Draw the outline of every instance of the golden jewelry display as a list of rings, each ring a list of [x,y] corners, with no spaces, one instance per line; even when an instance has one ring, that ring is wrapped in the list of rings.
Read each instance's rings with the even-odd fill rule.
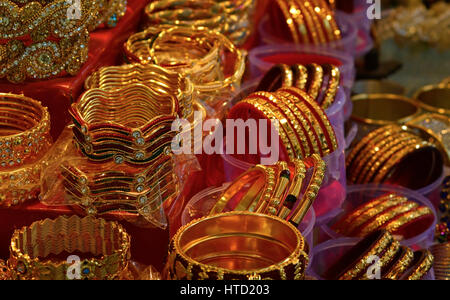
[[[179,73],[173,72],[156,65],[150,64],[131,64],[129,65],[102,67],[87,78],[85,82],[85,88],[90,89],[97,88],[110,91],[119,90],[130,84],[137,83],[141,83],[151,88],[155,93],[164,97],[170,95],[177,98],[179,106],[179,117],[189,118],[193,112],[194,94],[194,87],[190,80]]]
[[[299,231],[289,223],[277,217],[248,212],[230,212],[206,217],[195,220],[179,229],[171,241],[168,259],[164,273],[165,279],[192,280],[206,279],[213,280],[248,280],[263,279],[296,280],[304,279],[306,269],[308,262],[308,247]]]
[[[352,149],[346,159],[347,173],[349,181],[355,184],[376,183],[397,183],[401,181],[402,185],[414,189],[420,188],[434,182],[442,173],[445,152],[442,151],[441,142],[425,131],[414,126],[398,125],[388,125],[375,130],[359,141]]]
[[[330,6],[330,4],[320,0],[311,0],[306,1],[300,0],[277,0],[273,2],[273,7],[268,8],[280,12],[295,44],[323,44],[341,39],[341,33],[336,22],[334,10]]]
[[[430,249],[434,258],[434,263],[433,267],[436,280],[450,280],[450,242],[445,243],[433,245]]]
[[[69,19],[67,15],[71,8],[71,2],[59,0],[43,5],[38,2],[29,1],[22,8],[7,0],[3,0],[3,10],[1,18],[0,37],[4,42],[0,42],[0,78],[5,78],[14,83],[19,83],[28,78],[33,79],[45,79],[51,77],[60,76],[66,74],[75,75],[87,59],[88,54],[89,32],[95,28],[98,14],[98,1],[88,0],[80,0],[80,17]]]
[[[54,220],[48,219],[36,222],[27,227],[15,231],[11,239],[10,254],[8,265],[12,279],[39,280],[64,280],[68,279],[70,265],[64,260],[58,259],[59,255],[65,252],[71,254],[82,253],[85,257],[80,260],[80,279],[120,279],[122,273],[126,270],[130,256],[130,237],[118,223],[97,219],[90,217],[80,218],[76,216],[67,217],[61,216]]]
[[[250,20],[255,4],[255,0],[221,1],[204,1],[200,2],[191,0],[159,0],[151,2],[145,9],[147,18],[147,27],[164,24],[175,26],[204,27],[220,32],[228,37],[237,46],[244,44],[251,32],[250,28],[252,24]]]
[[[432,85],[426,86],[420,89],[415,93],[413,97],[416,101],[417,105],[430,112],[441,114],[450,117],[450,105],[448,100],[450,97],[450,84],[443,83],[438,85]]]

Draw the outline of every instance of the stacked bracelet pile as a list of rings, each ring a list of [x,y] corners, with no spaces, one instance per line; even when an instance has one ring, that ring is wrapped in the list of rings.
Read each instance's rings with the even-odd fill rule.
[[[85,89],[92,89],[97,88],[110,91],[119,90],[125,86],[135,83],[141,83],[151,88],[157,94],[164,96],[171,95],[177,99],[179,109],[178,113],[179,117],[190,118],[193,112],[194,94],[194,88],[190,80],[180,74],[152,64],[132,64],[128,65],[102,67],[87,78],[85,82]]]
[[[86,159],[81,166],[78,159],[75,163],[67,162],[61,165],[61,172],[68,202],[83,207],[87,213],[92,215],[118,211],[139,214],[154,224],[162,226],[154,214],[160,213],[161,205],[177,196],[178,192],[178,182],[174,170],[171,147],[175,134],[171,127],[179,111],[177,98],[173,94],[179,95],[180,90],[171,91],[168,87],[166,92],[154,82],[140,83],[130,83],[121,89],[115,89],[114,80],[102,82],[101,77],[99,84],[108,89],[94,88],[84,93],[78,102],[73,104],[70,110],[74,124],[73,131],[75,144]],[[94,74],[89,83],[94,84],[97,75]],[[165,85],[162,80],[159,85]]]
[[[249,28],[251,24],[250,18],[255,5],[254,0],[248,0],[226,1],[225,0],[215,1],[210,0],[201,2],[190,0],[174,1],[176,0],[157,0],[149,4],[145,10],[148,25],[151,26],[165,24],[169,25],[195,27],[204,27],[221,32],[225,35],[236,45],[242,45],[247,39],[251,32]]]
[[[407,239],[421,233],[432,224],[435,219],[433,211],[428,207],[419,205],[418,203],[411,201],[404,197],[394,194],[388,194],[373,199],[350,211],[339,219],[332,227],[337,232],[345,236],[364,237],[376,231],[383,229],[388,231],[394,235]]]
[[[430,249],[435,259],[433,267],[436,280],[450,280],[450,242],[434,245]]]
[[[247,97],[232,108],[228,117],[232,119],[265,119],[269,120],[276,119],[280,121],[280,127],[278,131],[282,148],[289,159],[310,157],[313,154],[318,154],[322,157],[333,152],[337,149],[337,142],[335,134],[329,120],[324,111],[316,101],[304,91],[295,87],[284,87],[274,93],[264,92],[257,92]]]
[[[0,188],[1,194],[0,201],[0,205],[5,206],[17,205],[36,196],[39,191],[40,175],[43,165],[42,159],[45,153],[49,150],[52,140],[50,134],[50,118],[47,108],[43,107],[39,102],[30,98],[20,95],[0,93],[0,174]]]
[[[153,63],[174,71],[187,75],[192,81],[199,100],[209,103],[215,102],[217,97],[225,97],[232,94],[240,85],[245,68],[245,53],[241,50],[237,49],[230,40],[220,33],[203,28],[185,27],[172,27],[163,26],[159,27],[150,27],[145,31],[131,36],[125,45],[125,50],[130,61],[146,64]],[[234,70],[229,72],[226,70]]]
[[[54,220],[48,219],[36,222],[27,227],[15,231],[11,239],[10,254],[8,265],[10,279],[33,280],[64,280],[71,279],[69,272],[70,264],[64,259],[58,258],[62,253],[80,253],[84,255],[80,263],[80,279],[103,280],[121,279],[127,268],[130,255],[130,238],[121,225],[115,222],[108,222],[102,219],[97,219],[90,217],[80,218],[76,216],[67,217],[61,216]]]
[[[326,1],[322,0],[310,0],[306,1],[298,0],[277,0],[272,2],[273,5],[272,10],[274,13],[278,13],[283,17],[292,39],[295,44],[310,44],[317,45],[326,43],[336,41],[341,39],[341,32],[339,29],[336,21],[334,12]]]
[[[98,15],[98,1],[88,0],[80,0],[80,17],[69,19],[68,13],[72,7],[72,3],[64,0],[57,0],[42,4],[36,1],[28,1],[21,7],[9,0],[2,0],[0,4],[2,5],[0,35],[0,78],[6,77],[10,82],[19,83],[28,78],[33,79],[46,79],[50,77],[61,76],[67,73],[72,75],[76,74],[87,59],[88,54],[89,32],[95,28]]]
[[[350,152],[346,159],[347,172],[348,180],[355,184],[380,183],[400,183],[404,186],[414,189],[418,189],[433,182],[442,174],[443,164],[443,156],[439,146],[435,139],[424,131],[404,125],[388,125],[375,130],[371,132],[357,143]]]
[[[300,224],[309,209],[316,198],[324,177],[325,163],[318,154],[315,154],[304,161],[295,159],[291,163],[283,162],[279,162],[275,165],[269,166],[257,165],[245,172],[227,187],[211,210],[210,215],[226,211],[247,211],[274,215],[291,222],[296,225]],[[305,180],[307,170],[313,169],[309,181]]]
[[[332,105],[334,101],[339,88],[340,80],[340,72],[338,67],[331,65],[320,65],[316,64],[302,65],[297,64],[290,66],[282,64],[278,64],[271,68],[264,76],[256,89],[258,91],[263,91],[274,92],[282,87],[296,87],[305,91],[320,104],[323,109],[326,109]]]
[[[371,266],[373,257],[379,257],[378,263],[380,268],[380,279],[391,280],[420,280],[429,272],[433,264],[433,257],[430,252],[421,250],[414,252],[409,248],[401,246],[388,231],[381,230],[372,233],[366,237],[346,252],[334,265],[330,266],[325,275],[326,279],[339,280],[360,280],[369,279],[368,274],[368,268]]]
[[[292,225],[277,217],[247,212],[230,212],[206,217],[195,220],[179,229],[171,241],[165,272],[165,279],[192,280],[204,279],[209,280],[254,280],[258,279],[291,280],[303,280],[308,262],[308,247],[299,231]]]

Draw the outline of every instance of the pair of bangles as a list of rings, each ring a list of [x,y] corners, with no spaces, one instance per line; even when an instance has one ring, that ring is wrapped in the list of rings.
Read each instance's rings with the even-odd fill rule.
[[[40,175],[44,165],[44,156],[48,151],[52,143],[52,139],[50,135],[50,117],[47,108],[43,107],[40,102],[21,95],[4,93],[0,93],[0,123],[1,127],[0,134],[0,186],[1,192],[0,205],[5,206],[17,205],[33,198],[38,195],[40,182]]]
[[[88,58],[89,32],[94,30],[98,26],[106,21],[109,26],[114,26],[118,19],[125,14],[127,0],[105,0],[101,1],[83,0],[74,3],[65,0],[43,1],[21,1],[1,0],[2,11],[0,17],[0,78],[5,78],[14,83],[20,83],[27,79],[45,79],[66,74],[75,75]]]
[[[240,212],[234,211],[197,219],[179,229],[170,243],[168,259],[163,274],[164,279],[179,280],[299,280],[304,279],[309,259],[308,255],[309,247],[300,233],[292,224],[274,216],[249,212]]]
[[[375,263],[380,270],[378,279],[387,280],[419,280],[425,277],[433,266],[434,258],[430,251],[426,250],[419,250],[414,252],[412,249],[400,245],[388,231],[381,230],[374,232],[367,236],[347,251],[344,254],[340,259],[327,270],[324,277],[330,280],[362,280],[373,279],[371,271],[371,266]]]
[[[299,44],[310,44],[317,45],[326,43],[336,41],[341,39],[341,32],[335,18],[335,13],[330,6],[325,0],[274,0],[269,8],[274,15],[274,20],[278,20],[282,19],[284,23],[283,25],[289,32],[294,43]]]
[[[255,0],[246,0],[230,1],[226,0],[216,1],[209,0],[200,2],[193,0],[156,0],[146,6],[145,10],[147,26],[164,25],[168,25],[194,27],[203,27],[220,32],[227,36],[234,44],[238,46],[243,44],[251,33],[250,27],[251,23],[250,19],[255,5]]]
[[[245,51],[236,48],[230,40],[221,33],[204,28],[190,27],[173,27],[165,25],[150,27],[144,31],[131,36],[125,44],[125,51],[129,61],[145,64],[152,63],[183,74],[189,77],[193,84],[197,99],[209,104],[217,102],[217,98],[225,98],[233,93],[239,88],[245,69]]]
[[[444,161],[441,149],[435,139],[426,132],[413,126],[399,125],[388,125],[379,128],[371,132],[358,142],[351,150],[346,159],[347,177],[350,182],[356,184],[379,183],[389,183],[398,184],[414,189],[419,189],[434,182],[442,173]]]
[[[329,108],[334,102],[339,88],[340,80],[340,72],[339,68],[333,65],[321,65],[313,63],[314,64],[303,65],[297,64],[290,66],[283,64],[278,64],[273,67],[264,75],[256,89],[256,91],[263,91],[274,92],[282,87],[296,87],[306,92],[319,103],[323,109]]]
[[[10,257],[0,270],[0,279],[11,280],[71,280],[75,279],[84,280],[115,280],[128,278],[128,269],[130,258],[130,237],[120,224],[90,217],[80,218],[76,216],[61,216],[53,220],[48,219],[35,222],[29,226],[17,230],[13,233],[10,246]],[[65,253],[71,256],[61,258]]]
[[[285,162],[279,162],[272,166],[257,165],[245,172],[234,181],[227,187],[211,210],[209,214],[213,214],[220,213],[224,211],[247,211],[267,214],[276,216],[289,221],[294,224],[299,225],[307,213],[317,196],[323,180],[326,166],[324,161],[316,153],[309,158],[304,160],[294,159],[291,163]],[[309,181],[305,180],[307,173],[311,169]]]
[[[408,200],[406,197],[393,193],[384,195],[370,200],[350,211],[340,218],[332,227],[337,232],[345,236],[352,237],[364,237],[378,230],[386,230],[396,236],[401,236],[404,240],[421,233],[432,224],[435,218],[433,211],[428,207],[420,205],[416,202]]]
[[[312,97],[302,90],[295,87],[284,87],[273,93],[265,92],[257,92],[250,95],[246,98],[235,105],[230,111],[228,115],[228,119],[241,119],[246,120],[250,119],[279,120],[279,126],[278,133],[282,144],[280,148],[288,161],[297,158],[307,158],[313,154],[317,154],[323,157],[335,151],[338,146],[335,133],[325,112],[316,101]]]

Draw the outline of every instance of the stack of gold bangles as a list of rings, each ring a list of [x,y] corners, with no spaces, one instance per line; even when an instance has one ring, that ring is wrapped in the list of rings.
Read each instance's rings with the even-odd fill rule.
[[[164,273],[165,279],[182,280],[259,280],[263,279],[284,280],[303,280],[308,262],[308,246],[298,230],[292,225],[277,217],[247,212],[230,212],[206,217],[195,220],[179,229],[171,241],[168,259]]]
[[[48,111],[37,101],[27,97],[20,95],[0,93],[0,190],[1,194],[0,199],[0,205],[5,206],[17,205],[36,196],[39,191],[40,180],[40,176],[43,165],[43,156],[49,150],[52,140],[50,134],[50,117]]]
[[[335,13],[330,6],[325,0],[273,0],[271,9],[273,13],[277,13],[282,16],[291,35],[293,41],[297,44],[311,44],[316,45],[336,41],[341,39],[341,32],[338,27],[335,17]]]
[[[11,239],[10,256],[3,271],[6,279],[21,280],[69,280],[73,279],[110,280],[124,279],[130,259],[130,237],[118,223],[90,217],[80,218],[76,216],[61,216],[54,220],[47,219],[35,222],[29,226],[15,231]],[[66,253],[78,253],[82,254],[80,262],[70,261],[65,257],[60,257]]]
[[[145,11],[147,19],[147,25],[152,26],[164,24],[171,25],[193,27],[203,27],[218,31],[227,36],[234,44],[238,46],[243,44],[251,33],[250,29],[251,23],[250,19],[255,5],[254,0],[238,0],[234,1],[222,0],[217,1],[213,0],[200,1],[190,0],[159,0],[151,2],[146,8]]]
[[[379,259],[378,263],[380,267],[380,279],[389,280],[419,280],[426,276],[433,265],[434,258],[430,251],[424,250],[414,251],[408,247],[400,246],[399,242],[394,240],[393,236],[388,231],[380,230],[373,233],[367,236],[357,244],[350,249],[333,265],[328,269],[324,277],[330,280],[360,280],[369,279],[368,273],[370,267],[373,263],[373,256]]]
[[[437,180],[442,173],[444,160],[439,147],[435,139],[424,131],[410,126],[402,125],[388,125],[375,130],[370,133],[357,143],[346,158],[347,173],[347,177],[349,181],[355,184],[380,183],[388,183],[401,184],[412,189],[419,189],[432,183]]]
[[[97,88],[110,91],[119,90],[125,86],[135,83],[141,83],[152,89],[155,94],[163,96],[171,95],[177,99],[179,108],[178,115],[185,118],[190,118],[193,112],[194,94],[194,88],[190,80],[180,74],[152,64],[132,64],[128,65],[102,67],[87,78],[85,82],[85,87],[87,90]]]
[[[450,242],[445,243],[433,245],[430,250],[435,258],[434,266],[433,267],[435,275],[436,280],[450,280]]]
[[[335,151],[338,148],[336,136],[328,118],[323,110],[320,106],[312,97],[302,90],[295,87],[284,87],[274,93],[264,92],[257,92],[249,96],[234,106],[229,113],[228,118],[233,119],[265,119],[269,120],[276,119],[280,121],[280,127],[278,131],[282,145],[281,149],[284,151],[287,160],[297,158],[306,158],[314,154],[318,154],[322,157]]]
[[[316,198],[324,177],[325,167],[325,162],[321,159],[319,155],[315,154],[304,161],[295,158],[292,163],[280,162],[272,166],[257,165],[244,173],[240,176],[227,187],[209,213],[214,214],[225,211],[246,211],[262,213],[274,215],[287,220],[294,224],[300,224],[303,219]],[[306,173],[308,169],[312,169],[311,178],[306,186]]]
[[[203,28],[177,27],[158,26],[149,28],[144,31],[131,36],[125,45],[125,51],[130,61],[144,64],[153,63],[174,71],[183,73],[189,77],[193,83],[197,99],[210,104],[230,95],[239,88],[245,68],[245,53],[234,46],[232,42],[220,33]]]
[[[291,163],[283,162],[279,162],[275,165],[269,166],[257,165],[245,172],[239,177],[223,192],[218,201],[211,210],[209,214],[214,214],[226,211],[247,211],[274,215],[287,220],[296,225],[300,224],[317,196],[324,177],[325,163],[318,154],[315,154],[304,161],[295,159]],[[306,173],[308,169],[312,169],[311,176],[306,186]]]
[[[386,230],[397,236],[401,236],[404,239],[408,239],[425,231],[432,224],[435,219],[433,211],[428,207],[419,205],[417,202],[410,201],[405,197],[394,194],[387,194],[368,201],[341,217],[332,227],[337,232],[345,236],[363,237],[375,231],[382,229]]]
[[[277,90],[282,87],[296,87],[305,91],[320,104],[323,109],[326,109],[332,105],[335,99],[340,83],[340,71],[338,67],[331,65],[321,65],[315,64],[301,65],[297,64],[290,66],[282,64],[278,64],[269,70],[261,80],[256,90],[261,91],[275,92]]]
[[[166,94],[162,89],[153,88],[141,83],[131,83],[121,89],[104,90],[99,88],[91,89],[84,93],[80,100],[72,105],[70,112],[74,121],[73,133],[76,146],[87,159],[83,164],[67,162],[61,166],[64,187],[70,201],[84,207],[88,214],[93,214],[120,211],[138,213],[154,224],[161,225],[152,215],[159,213],[162,203],[175,197],[179,190],[170,147],[176,134],[171,128],[179,110],[176,98],[172,94],[176,90]]]

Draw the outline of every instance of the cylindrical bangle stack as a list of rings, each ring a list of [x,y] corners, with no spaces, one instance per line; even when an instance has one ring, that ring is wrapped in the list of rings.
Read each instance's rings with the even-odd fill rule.
[[[375,130],[371,132],[357,143],[351,150],[346,159],[347,171],[348,180],[355,184],[378,183],[395,183],[413,189],[419,189],[432,183],[442,174],[444,161],[438,142],[424,131],[404,125],[388,125]]]
[[[335,12],[331,9],[330,5],[323,0],[310,0],[306,1],[298,0],[277,0],[271,2],[272,6],[270,8],[273,13],[278,14],[274,19],[278,19],[278,15],[282,17],[294,43],[299,44],[307,44],[317,45],[326,43],[336,41],[341,39],[341,32],[337,24],[335,17]]]
[[[308,263],[308,246],[299,231],[292,225],[277,217],[247,212],[230,212],[206,217],[195,220],[179,229],[171,241],[168,259],[164,272],[166,279],[191,280],[205,279],[210,280],[254,280],[258,279],[291,280],[303,280]]]
[[[387,194],[368,201],[341,217],[332,227],[335,231],[345,236],[365,237],[375,231],[382,229],[386,230],[397,236],[402,236],[405,240],[413,236],[421,233],[420,230],[428,228],[432,224],[435,219],[433,211],[429,208],[409,200],[405,197],[399,196],[395,194]],[[414,228],[414,230],[407,229]]]
[[[227,1],[222,0],[218,1],[201,1],[201,2],[190,0],[177,1],[171,0],[158,0],[150,3],[145,9],[147,25],[152,26],[164,24],[177,26],[200,27],[204,27],[221,32],[225,35],[236,45],[243,45],[251,33],[251,16],[255,5],[254,0],[249,0]]]
[[[227,187],[209,213],[212,214],[220,213],[227,210],[238,211],[247,211],[274,215],[287,220],[294,224],[300,224],[306,214],[317,196],[323,180],[325,169],[325,162],[321,159],[319,155],[315,154],[304,161],[295,159],[291,163],[283,162],[279,162],[275,165],[269,166],[257,165],[245,172]],[[308,181],[304,180],[308,169],[312,169],[311,175]]]
[[[27,227],[15,231],[11,239],[10,254],[8,261],[8,279],[35,280],[59,280],[76,279],[70,277],[69,271],[70,263],[58,257],[63,253],[82,253],[83,257],[79,264],[80,270],[79,279],[106,280],[121,279],[127,268],[130,257],[130,238],[121,225],[115,222],[108,222],[102,219],[97,219],[90,217],[80,218],[76,216],[67,217],[61,216],[54,220],[48,219],[36,222]]]
[[[45,153],[49,150],[52,140],[50,134],[50,118],[47,108],[43,107],[39,102],[30,98],[20,95],[0,93],[0,129],[1,133],[0,140],[0,166],[1,192],[0,205],[5,206],[17,205],[36,196],[39,191],[40,180],[40,176],[43,165],[42,159]]]
[[[153,63],[174,71],[182,73],[188,76],[194,84],[194,88],[197,94],[197,99],[213,105],[217,99],[231,94],[239,88],[245,68],[245,52],[236,48],[230,40],[220,33],[203,28],[175,27],[159,26],[161,27],[150,27],[144,31],[131,36],[125,45],[125,51],[130,61],[146,64]]]
[[[316,64],[302,65],[297,64],[290,66],[282,64],[278,64],[270,69],[261,80],[255,91],[263,91],[274,92],[282,87],[296,87],[305,91],[320,104],[323,109],[327,109],[333,104],[339,88],[340,80],[340,72],[338,67],[331,65],[320,65]]]
[[[275,119],[279,120],[280,126],[278,130],[279,136],[282,143],[281,148],[287,155],[287,159],[302,158],[306,158],[314,154],[318,154],[322,157],[333,152],[337,149],[337,142],[335,134],[329,120],[324,111],[316,101],[304,91],[294,87],[284,87],[274,93],[264,92],[259,92],[252,94],[234,106],[229,113],[228,118],[233,119],[265,119],[270,120]]]
[[[421,250],[414,252],[409,248],[401,246],[388,231],[379,230],[372,233],[367,236],[349,250],[334,264],[330,266],[325,275],[325,278],[335,280],[358,280],[371,279],[368,275],[369,268],[373,263],[374,256],[379,259],[377,263],[380,269],[379,279],[390,280],[420,280],[428,273],[433,265],[433,256],[428,250]]]

